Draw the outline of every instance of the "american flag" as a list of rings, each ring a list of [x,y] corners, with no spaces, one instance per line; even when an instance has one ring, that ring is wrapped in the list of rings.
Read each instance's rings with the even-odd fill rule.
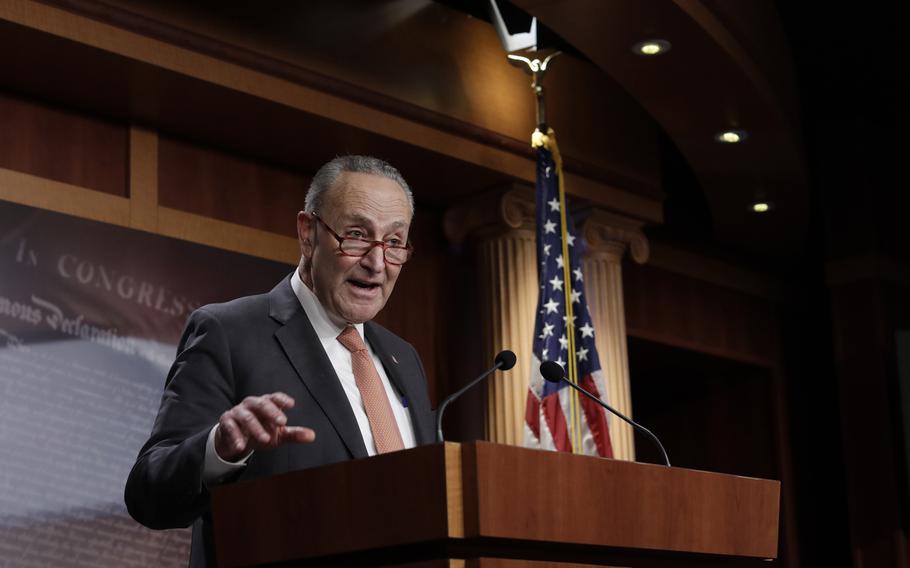
[[[578,242],[571,218],[566,210],[564,192],[561,187],[561,165],[554,135],[551,129],[546,137],[535,131],[534,141],[537,148],[536,212],[537,219],[537,248],[539,291],[534,331],[533,356],[525,416],[525,446],[612,458],[613,453],[605,411],[594,402],[578,394],[564,383],[554,384],[544,380],[539,371],[540,363],[548,360],[557,362],[566,369],[569,378],[596,396],[605,399],[605,384],[595,344],[594,330],[585,297]]]

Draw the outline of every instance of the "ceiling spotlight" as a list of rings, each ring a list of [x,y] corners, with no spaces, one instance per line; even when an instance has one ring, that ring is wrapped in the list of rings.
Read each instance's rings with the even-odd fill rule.
[[[769,212],[772,208],[772,203],[765,201],[758,201],[751,204],[751,210],[755,213],[761,214]]]
[[[726,131],[722,131],[715,135],[715,140],[720,143],[729,144],[734,144],[742,142],[749,136],[744,130],[728,130]]]
[[[671,45],[668,41],[660,39],[652,39],[636,43],[633,47],[633,52],[642,56],[652,56],[664,53],[671,49]]]

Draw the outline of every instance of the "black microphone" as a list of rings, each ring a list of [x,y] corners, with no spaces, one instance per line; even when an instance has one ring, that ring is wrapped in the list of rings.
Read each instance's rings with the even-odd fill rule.
[[[437,410],[437,442],[443,442],[442,423],[443,414],[447,405],[459,397],[466,391],[497,370],[507,371],[514,367],[517,360],[516,355],[511,350],[504,350],[496,355],[493,367],[485,371],[475,379],[445,399],[439,406]]]
[[[636,429],[649,437],[655,442],[663,456],[664,461],[667,468],[671,465],[665,449],[659,440],[651,431],[627,417],[604,402],[583,388],[567,379],[563,367],[554,361],[545,361],[540,366],[540,372],[544,379],[552,383],[564,382],[594,401]]]

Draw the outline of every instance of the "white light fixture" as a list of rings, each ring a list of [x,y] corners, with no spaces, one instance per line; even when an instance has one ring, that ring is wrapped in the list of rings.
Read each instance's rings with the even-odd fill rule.
[[[638,55],[643,56],[653,56],[665,53],[670,50],[672,46],[668,41],[661,39],[651,39],[636,43],[633,47],[633,52]]]
[[[714,138],[717,142],[725,144],[735,144],[743,142],[748,137],[748,133],[743,130],[727,130],[717,133]]]
[[[771,203],[764,201],[760,201],[752,204],[751,207],[752,211],[759,214],[765,213],[771,211]]]

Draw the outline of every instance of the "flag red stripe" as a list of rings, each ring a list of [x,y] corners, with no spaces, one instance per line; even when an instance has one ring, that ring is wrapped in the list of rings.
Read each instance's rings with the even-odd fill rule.
[[[527,398],[525,421],[538,441],[540,440],[540,401],[533,391],[529,390]]]
[[[591,431],[596,444],[599,456],[603,457],[612,458],[613,454],[608,425],[606,419],[606,411],[595,402],[586,397],[582,396],[581,401],[582,407],[588,426]],[[595,396],[600,398],[600,394],[591,375],[587,375],[580,381],[580,386]]]
[[[568,433],[567,423],[565,419],[557,392],[542,399],[542,404],[546,421],[553,438],[555,447],[558,451],[571,452],[572,448]]]

